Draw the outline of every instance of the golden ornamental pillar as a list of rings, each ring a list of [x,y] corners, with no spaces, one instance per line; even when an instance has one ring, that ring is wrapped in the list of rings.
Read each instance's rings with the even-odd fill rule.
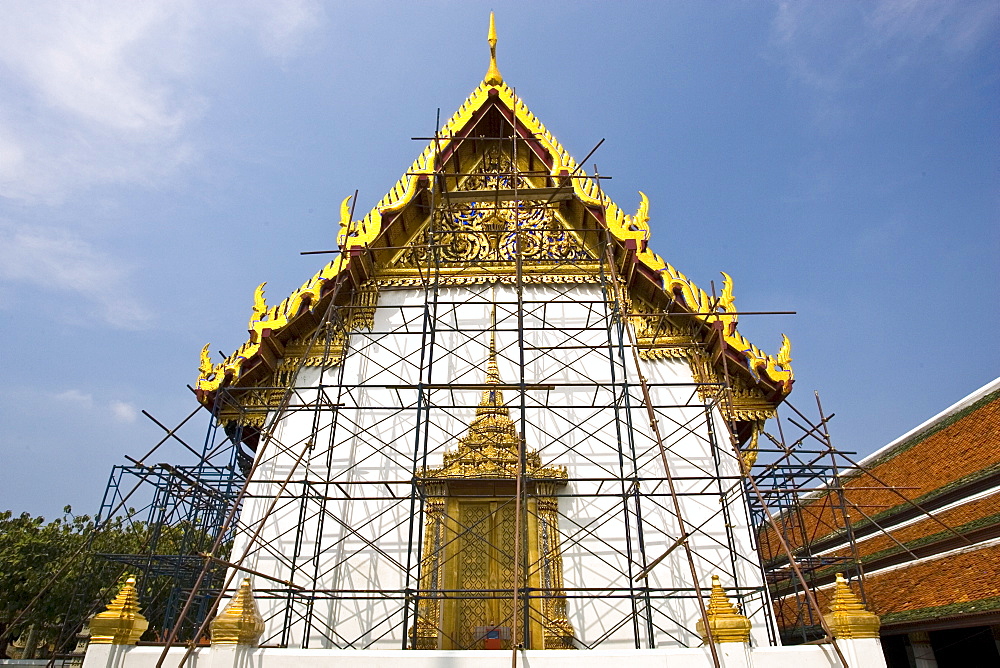
[[[215,646],[234,645],[256,647],[265,627],[264,621],[258,610],[253,596],[250,579],[245,578],[233,598],[221,613],[210,624],[211,645]]]
[[[749,643],[751,623],[747,617],[740,614],[737,609],[729,600],[722,586],[719,576],[713,574],[709,604],[706,610],[709,628],[713,643]],[[695,627],[705,643],[709,640],[704,620],[700,619]]]
[[[135,645],[148,627],[148,622],[140,612],[135,577],[129,576],[105,611],[96,614],[90,621],[90,644]]]
[[[543,599],[544,619],[543,631],[544,635],[543,645],[545,649],[574,649],[574,629],[568,618],[563,580],[561,547],[558,526],[558,501],[556,497],[557,485],[554,481],[536,482],[538,526],[538,536],[541,576],[541,590],[544,595]]]
[[[420,596],[415,627],[411,632],[415,649],[439,649],[441,602],[436,592],[443,587],[442,555],[446,541],[445,534],[445,525],[446,505],[445,501],[446,487],[442,482],[426,484],[424,491],[427,496],[425,504],[425,530],[421,569]]]
[[[837,573],[835,587],[830,605],[830,612],[824,615],[824,619],[831,630],[835,638],[847,640],[879,637],[880,620],[877,615],[867,610],[858,597],[854,593],[842,573]]]

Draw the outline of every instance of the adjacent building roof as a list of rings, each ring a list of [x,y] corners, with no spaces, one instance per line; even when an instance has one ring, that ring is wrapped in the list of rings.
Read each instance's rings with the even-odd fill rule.
[[[858,469],[847,474],[842,485],[865,581],[869,609],[881,616],[885,633],[1000,623],[1000,378],[981,388],[862,460]],[[800,515],[813,539],[813,553],[825,550],[830,554],[846,551],[846,536],[835,503],[828,503],[828,493],[812,496]],[[818,582],[832,582],[834,565],[816,574]],[[821,600],[830,590],[824,585],[819,593]],[[769,529],[761,535],[766,542]]]

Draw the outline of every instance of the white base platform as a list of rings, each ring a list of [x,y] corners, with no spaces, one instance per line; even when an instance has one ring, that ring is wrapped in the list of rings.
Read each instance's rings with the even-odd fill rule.
[[[452,651],[322,650],[217,647],[196,649],[184,666],[191,668],[511,668],[510,651]],[[631,668],[714,668],[710,651],[706,648],[689,649],[629,650],[530,650],[517,653],[517,666],[527,668],[608,668],[613,665]],[[717,645],[721,665],[725,668],[841,668],[842,664],[831,646],[813,645],[751,648],[738,642]],[[83,668],[154,668],[162,652],[161,647],[94,645],[87,650]],[[851,668],[883,668],[886,666],[879,639],[837,641]],[[185,652],[184,648],[172,648],[162,666],[169,668],[177,667]]]

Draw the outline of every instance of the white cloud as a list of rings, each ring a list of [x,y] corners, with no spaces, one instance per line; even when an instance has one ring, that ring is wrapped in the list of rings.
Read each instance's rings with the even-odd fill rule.
[[[201,110],[202,98],[185,88],[176,75],[182,37],[168,29],[172,18],[164,6],[154,2],[128,3],[119,8],[100,3],[55,3],[15,3],[5,6],[5,19],[0,25],[0,64],[7,74],[0,106],[0,150],[8,157],[0,158],[0,196],[30,202],[36,199],[58,199],[79,188],[96,184],[144,182],[162,175],[190,159],[192,151],[181,130]]]
[[[63,391],[47,395],[56,401],[76,409],[84,411],[95,411],[99,415],[109,416],[115,422],[128,424],[136,421],[139,412],[134,405],[126,401],[118,400],[111,400],[106,403],[95,401],[93,395],[75,388],[71,388]]]
[[[73,305],[87,311],[85,318],[127,329],[147,326],[152,318],[135,293],[135,267],[110,254],[98,239],[86,236],[94,204],[86,195],[96,186],[134,186],[157,189],[200,158],[196,127],[212,101],[214,65],[248,49],[227,49],[235,44],[280,60],[290,57],[322,20],[322,8],[312,0],[267,0],[203,2],[196,0],[158,0],[99,2],[15,0],[3,3],[0,35],[0,306],[16,303],[23,288],[76,295]],[[70,211],[62,228],[46,224],[47,214],[23,215],[33,207],[53,211],[62,204]]]
[[[960,56],[976,48],[996,26],[1000,13],[1000,6],[993,0],[982,1],[944,2],[937,0],[882,0],[875,4],[867,19],[867,25],[871,28],[873,42],[880,45],[895,41],[911,42],[915,46],[931,40],[942,53],[951,56]]]
[[[136,419],[138,414],[137,410],[131,403],[115,400],[110,402],[109,407],[113,418],[118,422],[127,423],[133,423]]]
[[[226,10],[226,14],[238,16],[246,26],[254,32],[265,53],[273,57],[286,58],[294,55],[302,44],[304,36],[318,28],[322,21],[322,8],[319,2],[307,0],[254,0],[241,3],[235,13],[230,6]]]
[[[38,230],[0,221],[0,281],[29,285],[42,292],[65,292],[76,293],[86,305],[86,311],[96,307],[96,316],[102,322],[117,328],[136,329],[147,326],[151,321],[152,315],[133,295],[129,280],[132,273],[129,266],[113,259],[76,234],[65,230],[54,229]],[[86,317],[84,313],[70,313],[71,318]]]
[[[94,402],[91,394],[83,392],[77,389],[69,389],[53,395],[54,399],[85,409],[89,409],[93,407]]]
[[[990,45],[1000,20],[1000,5],[994,0],[967,0],[963,2],[942,2],[938,0],[879,0],[869,3],[841,3],[824,0],[779,1],[772,26],[774,42],[793,76],[823,94],[835,94],[867,81],[874,75],[883,75],[910,66],[946,65],[983,45]]]
[[[844,11],[834,3],[780,2],[772,26],[774,38],[786,65],[794,77],[821,91],[830,92],[839,86],[841,64],[835,53],[839,50],[849,53],[854,50],[846,48],[839,33],[846,32],[836,28]]]
[[[309,0],[203,3],[192,0],[145,0],[141,2],[82,3],[66,0],[41,3],[34,1],[5,3],[0,33],[0,197],[24,201],[56,201],[79,189],[107,183],[153,184],[194,160],[199,152],[187,133],[210,102],[210,81],[206,87],[203,70],[212,57],[226,57],[215,45],[225,39],[250,40],[268,56],[286,58],[320,22],[321,9]]]

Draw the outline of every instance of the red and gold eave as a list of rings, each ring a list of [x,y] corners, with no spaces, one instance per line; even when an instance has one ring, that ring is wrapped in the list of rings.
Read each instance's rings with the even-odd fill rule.
[[[211,408],[217,390],[224,386],[250,386],[274,373],[283,356],[285,343],[308,335],[318,326],[331,303],[347,304],[353,291],[376,276],[380,257],[411,242],[427,219],[432,200],[431,190],[449,169],[454,172],[462,141],[477,136],[497,136],[495,132],[515,133],[530,150],[535,172],[543,174],[546,188],[559,187],[572,194],[559,204],[583,226],[605,227],[613,240],[615,264],[631,298],[639,298],[666,313],[687,314],[701,324],[701,341],[711,353],[713,367],[760,390],[769,405],[777,406],[791,390],[793,380],[789,340],[784,336],[777,356],[765,354],[739,333],[729,276],[720,297],[711,297],[649,248],[648,200],[643,194],[637,213],[629,216],[604,193],[593,178],[584,177],[576,162],[497,74],[488,77],[466,100],[392,189],[361,220],[352,220],[349,197],[342,206],[337,256],[281,303],[267,308],[260,288],[256,294],[246,342],[219,364],[211,363],[208,344],[202,352],[196,391],[200,401]]]

